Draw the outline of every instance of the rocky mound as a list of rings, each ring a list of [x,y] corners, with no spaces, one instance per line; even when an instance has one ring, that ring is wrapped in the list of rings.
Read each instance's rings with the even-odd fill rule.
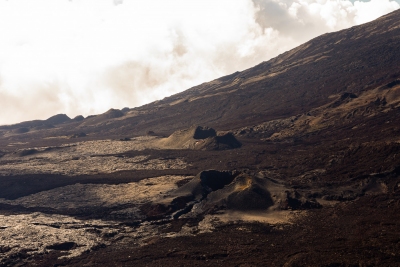
[[[195,215],[211,212],[217,210],[245,211],[298,210],[316,208],[322,207],[315,199],[294,189],[288,187],[277,181],[267,178],[260,174],[254,175],[232,171],[225,171],[207,170],[200,173],[188,183],[171,193],[170,197],[163,202],[164,205],[169,205],[169,211],[179,210],[174,214],[175,219],[185,213],[191,213]]]
[[[115,109],[111,109],[106,112],[98,116],[99,117],[103,118],[104,119],[109,119],[118,118],[124,116],[124,114],[121,110]]]
[[[219,204],[221,206],[226,206],[227,209],[244,211],[249,210],[265,210],[271,207],[275,204],[270,191],[274,189],[277,186],[270,181],[242,174],[235,178],[232,184],[221,190],[210,193],[207,200],[202,206],[205,208],[211,208],[211,205]]]
[[[219,150],[237,148],[241,146],[241,144],[231,133],[223,134],[218,134],[213,128],[198,126],[193,126],[188,129],[180,130],[175,132],[167,138],[164,139],[159,142],[160,146],[165,148],[180,149],[210,150]]]
[[[93,125],[101,123],[114,119],[119,118],[125,115],[121,110],[115,109],[111,109],[106,112],[102,114],[89,116],[85,119],[82,125]]]
[[[71,120],[67,115],[63,114],[57,114],[45,120],[35,120],[22,122],[17,124],[1,126],[0,128],[8,131],[13,134],[20,134],[27,133],[33,130],[36,131],[45,130],[55,128],[54,125],[61,124],[67,122]]]
[[[217,150],[222,150],[241,147],[241,144],[232,133],[228,133],[224,134],[218,134],[216,137]]]
[[[75,117],[72,119],[72,121],[77,122],[83,121],[84,119],[85,118],[81,115],[79,115]]]
[[[218,207],[225,208],[229,210],[247,211],[258,210],[293,210],[315,208],[321,206],[312,198],[308,199],[296,190],[289,188],[278,182],[261,176],[255,176],[244,173],[241,173],[234,178],[232,182],[228,184],[219,190],[213,190],[202,203],[200,203],[198,209],[206,211]]]
[[[188,183],[176,190],[172,195],[176,197],[185,197],[188,199],[199,201],[203,200],[207,195],[213,191],[219,190],[223,188],[234,180],[236,173],[229,171],[224,171],[209,170],[201,172],[194,178]]]
[[[33,130],[36,131],[45,130],[54,128],[56,127],[53,125],[61,124],[72,120],[66,115],[64,114],[59,114],[51,117],[46,120],[38,120],[25,122],[14,125],[9,126],[10,129],[11,127],[11,132],[15,134],[20,134],[29,132]]]
[[[44,121],[48,124],[54,124],[54,125],[63,123],[68,121],[71,120],[66,114],[59,114],[55,115],[51,117]]]

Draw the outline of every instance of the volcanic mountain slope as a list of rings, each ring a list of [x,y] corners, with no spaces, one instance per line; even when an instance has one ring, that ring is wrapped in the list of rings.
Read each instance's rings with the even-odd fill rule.
[[[72,131],[83,131],[100,135],[111,134],[115,135],[124,133],[143,134],[149,131],[170,134],[176,130],[187,128],[193,125],[206,125],[221,130],[231,130],[238,127],[253,125],[263,122],[302,114],[331,102],[334,97],[349,93],[357,96],[386,85],[395,84],[400,77],[400,55],[399,48],[400,38],[399,11],[395,11],[372,22],[337,32],[325,34],[277,57],[247,70],[229,75],[200,85],[178,94],[129,111],[125,113],[117,110],[111,110],[104,114],[86,119],[79,124],[61,126],[61,130],[52,130],[42,133],[47,135],[62,134],[73,134]],[[22,128],[21,124],[11,128]]]
[[[195,87],[176,95],[135,109],[110,110],[104,114],[71,120],[62,115],[50,118],[51,126],[42,120],[0,127],[0,266],[304,266],[397,266],[400,261],[400,61],[400,9],[370,23],[318,37],[267,62]]]
[[[146,111],[150,113],[141,124],[145,128],[150,127],[162,130],[168,129],[162,120],[190,124],[202,124],[225,129],[231,129],[238,126],[246,126],[285,117],[306,113],[313,108],[319,107],[332,101],[332,97],[346,92],[358,95],[373,89],[395,82],[400,76],[400,67],[398,63],[400,58],[399,46],[400,38],[399,12],[397,11],[370,23],[338,32],[323,35],[312,40],[267,62],[262,63],[252,68],[201,85],[161,101],[141,107],[138,111]],[[182,126],[169,123],[169,128],[182,128]],[[134,117],[129,121],[136,122]]]

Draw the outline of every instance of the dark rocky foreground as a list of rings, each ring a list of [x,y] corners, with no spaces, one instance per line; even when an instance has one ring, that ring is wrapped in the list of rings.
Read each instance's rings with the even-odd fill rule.
[[[400,70],[400,12],[396,11],[373,22],[346,30],[321,36],[276,58],[245,71],[227,76],[142,107],[123,111],[111,110],[102,115],[72,119],[62,115],[57,115],[45,121],[35,121],[0,127],[0,266],[399,266],[400,258]],[[244,215],[228,220],[221,219],[238,214]],[[269,220],[257,220],[264,216]]]
[[[250,223],[237,221],[218,226],[214,231],[193,236],[180,236],[173,238],[164,238],[155,233],[145,246],[140,246],[128,238],[113,241],[110,245],[99,246],[72,259],[58,259],[66,251],[54,249],[40,255],[28,256],[23,253],[3,264],[4,266],[24,264],[28,266],[231,266],[396,266],[399,261],[400,231],[400,156],[400,143],[388,141],[397,138],[397,133],[385,130],[387,123],[367,126],[378,129],[375,134],[362,130],[353,132],[352,127],[336,131],[326,130],[314,135],[304,135],[292,142],[258,141],[252,138],[241,138],[242,148],[221,151],[169,150],[151,150],[126,152],[125,156],[135,156],[149,153],[155,157],[183,157],[192,165],[185,170],[174,171],[170,170],[134,171],[83,177],[51,176],[42,175],[39,181],[30,176],[1,177],[2,182],[8,182],[7,190],[3,189],[2,196],[13,193],[12,199],[32,193],[32,185],[36,183],[38,193],[45,179],[46,189],[77,183],[124,183],[171,173],[193,175],[204,169],[232,169],[252,173],[262,170],[267,171],[270,178],[283,180],[287,188],[305,192],[325,201],[319,209],[306,209],[306,213],[298,216],[291,224],[276,224]],[[204,214],[196,218],[178,218],[168,223],[160,223],[159,233],[178,233],[183,226],[194,225],[203,219]],[[83,219],[108,218],[112,210],[93,210],[60,212]],[[50,214],[58,211],[42,209],[24,209],[12,206],[1,206],[2,214],[28,213],[38,211]],[[135,228],[134,222],[125,217],[120,222]],[[352,134],[357,135],[356,141],[347,137]],[[16,178],[19,183],[8,183]],[[374,141],[364,142],[365,139]]]
[[[263,224],[250,224],[240,223],[225,225],[217,229],[214,233],[201,234],[194,237],[185,237],[162,239],[155,238],[154,243],[141,248],[136,248],[127,244],[123,246],[113,246],[102,248],[69,261],[56,261],[56,254],[36,258],[34,262],[46,266],[59,262],[61,266],[81,266],[85,264],[89,266],[259,266],[397,266],[400,259],[399,250],[399,194],[395,197],[369,197],[355,202],[339,204],[335,207],[310,212],[306,218],[298,221],[295,225],[280,227],[273,227]],[[185,222],[176,222],[180,224]]]

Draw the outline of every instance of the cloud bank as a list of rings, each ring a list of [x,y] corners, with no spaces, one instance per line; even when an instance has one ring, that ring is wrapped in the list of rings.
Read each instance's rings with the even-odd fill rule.
[[[371,0],[367,2],[342,0],[165,0],[36,0],[0,0],[0,99],[0,125],[35,119],[44,119],[58,113],[65,113],[72,117],[81,114],[85,116],[104,112],[110,108],[135,107],[180,92],[193,86],[236,71],[246,69],[295,47],[316,36],[367,22],[399,8],[399,3],[392,0]]]

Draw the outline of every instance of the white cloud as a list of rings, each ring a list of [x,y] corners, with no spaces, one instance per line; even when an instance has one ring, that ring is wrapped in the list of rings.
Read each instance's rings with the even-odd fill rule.
[[[253,0],[260,10],[257,14],[257,21],[264,27],[272,27],[280,32],[280,37],[293,38],[296,45],[324,33],[329,32],[336,31],[356,25],[371,21],[381,16],[399,8],[400,6],[396,1],[390,0],[372,0],[367,2],[361,1],[335,0]]]
[[[340,0],[198,0],[167,0],[163,1],[151,0],[16,0],[10,1],[0,0],[0,106],[0,124],[16,122],[23,120],[45,118],[58,113],[66,113],[71,116],[81,114],[86,115],[103,112],[110,108],[134,107],[164,97],[217,77],[250,67],[279,54],[325,32],[338,30],[368,21],[398,8],[400,4],[387,0],[373,0],[367,2]]]
[[[356,14],[355,20],[356,24],[360,24],[365,23],[385,14],[397,9],[400,7],[399,3],[395,1],[383,0],[371,0],[370,2],[356,1],[354,4],[357,11],[357,16]]]

